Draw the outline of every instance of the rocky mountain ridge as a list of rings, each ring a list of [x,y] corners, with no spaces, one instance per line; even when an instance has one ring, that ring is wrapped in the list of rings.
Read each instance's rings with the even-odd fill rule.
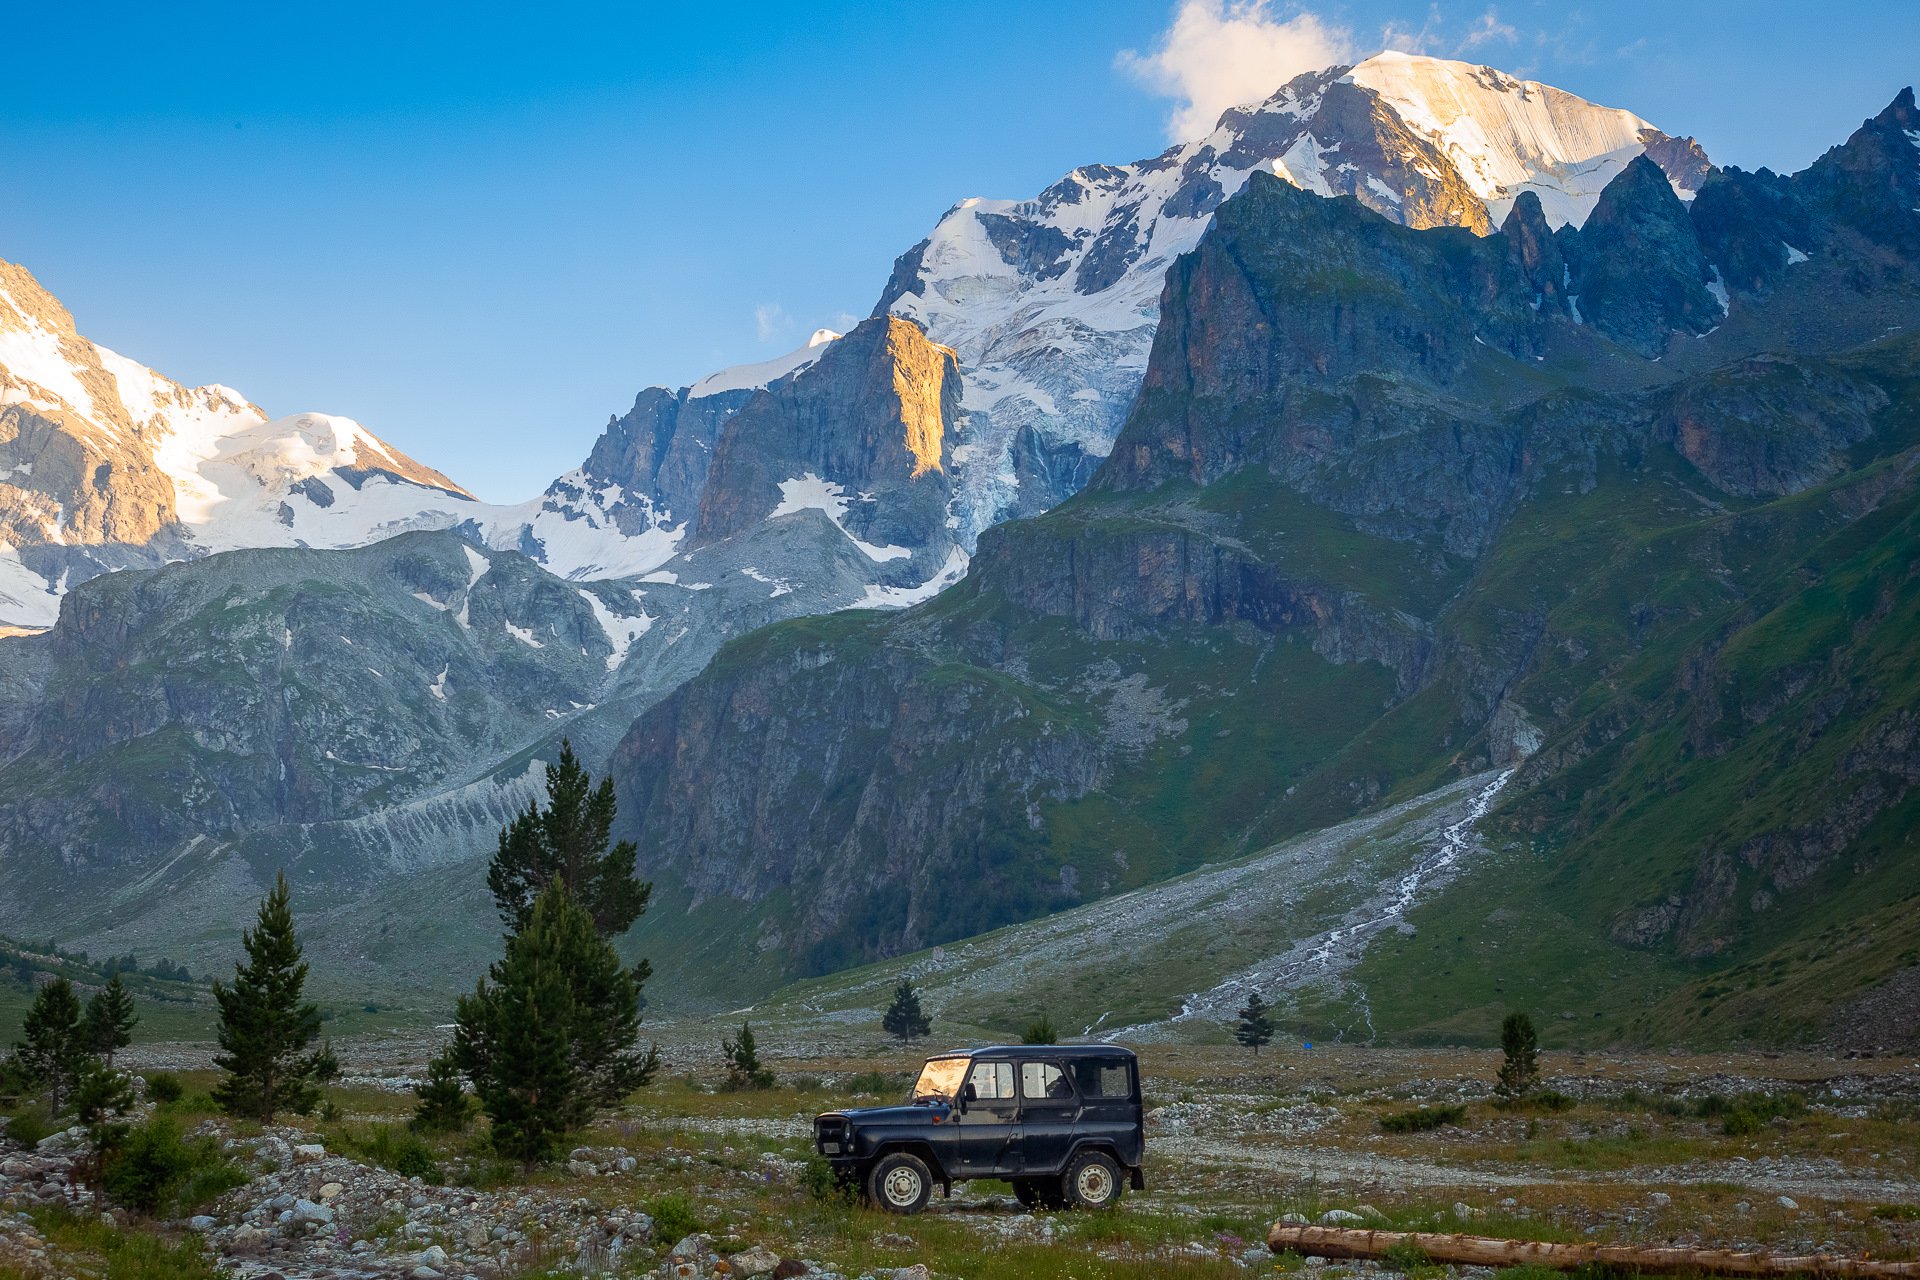
[[[1354,200],[1323,200],[1256,173],[1168,275],[1151,362],[1129,423],[1091,486],[1050,513],[984,532],[968,579],[920,610],[780,626],[740,641],[639,720],[614,758],[626,825],[664,885],[651,936],[696,969],[715,920],[759,949],[764,969],[807,973],[942,941],[1153,880],[1492,765],[1533,757],[1503,815],[1554,873],[1503,871],[1456,901],[1448,936],[1503,937],[1472,905],[1544,888],[1541,968],[1579,990],[1609,947],[1651,946],[1638,994],[1681,986],[1691,955],[1743,962],[1795,941],[1840,902],[1893,903],[1920,862],[1895,816],[1912,803],[1903,727],[1913,696],[1910,554],[1920,260],[1914,253],[1912,98],[1907,94],[1801,175],[1715,173],[1687,204],[1648,158],[1620,167],[1582,228],[1549,229],[1536,195],[1521,193],[1497,233],[1403,227]],[[1645,787],[1706,741],[1719,744],[1668,835],[1619,820],[1638,799],[1585,800],[1567,771],[1619,767]],[[1825,734],[1821,758],[1846,781],[1788,789],[1771,773],[1726,782],[1795,732]],[[1493,980],[1438,997],[1416,970],[1401,972],[1403,1027],[1496,995]],[[1776,798],[1743,852],[1714,848],[1712,832],[1756,826],[1729,784]],[[1715,714],[1689,700],[1721,678],[1747,690],[1744,715]],[[1714,921],[1711,952],[1673,949],[1690,902]],[[1824,831],[1813,870],[1767,872],[1768,847],[1800,849]],[[1828,886],[1792,919],[1766,914],[1786,884]],[[1797,680],[1774,663],[1824,635],[1835,645]],[[1849,990],[1887,977],[1898,946],[1845,975]],[[1659,884],[1642,929],[1634,898]],[[1563,835],[1544,814],[1580,811]]]

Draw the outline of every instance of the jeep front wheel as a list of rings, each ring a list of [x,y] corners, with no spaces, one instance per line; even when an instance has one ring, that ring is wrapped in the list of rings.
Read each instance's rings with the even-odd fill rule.
[[[1069,1202],[1076,1207],[1090,1209],[1106,1209],[1117,1203],[1121,1197],[1123,1186],[1118,1165],[1108,1156],[1099,1152],[1087,1152],[1076,1158],[1069,1167],[1063,1180],[1063,1190]]]
[[[897,1152],[883,1157],[874,1164],[867,1178],[867,1197],[879,1207],[895,1213],[914,1214],[924,1208],[930,1196],[932,1181],[928,1166],[918,1157],[908,1153]]]

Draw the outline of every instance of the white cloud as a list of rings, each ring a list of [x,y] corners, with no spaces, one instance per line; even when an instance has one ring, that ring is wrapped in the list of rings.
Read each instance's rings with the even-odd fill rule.
[[[754,313],[757,331],[761,342],[772,342],[793,329],[794,322],[779,303],[763,303],[756,307]]]
[[[1411,54],[1435,54],[1439,38],[1438,30],[1443,24],[1439,4],[1430,5],[1425,20],[1417,30],[1391,20],[1381,29],[1381,49]]]
[[[1303,9],[1284,17],[1276,16],[1268,0],[1181,0],[1171,23],[1152,52],[1121,51],[1115,63],[1153,91],[1177,100],[1168,122],[1169,137],[1176,141],[1198,138],[1211,131],[1221,113],[1232,106],[1263,100],[1296,75],[1353,60],[1348,32]]]
[[[1490,6],[1474,23],[1460,43],[1459,49],[1464,52],[1494,41],[1512,44],[1518,40],[1518,33],[1513,26],[1500,21],[1496,9]]]

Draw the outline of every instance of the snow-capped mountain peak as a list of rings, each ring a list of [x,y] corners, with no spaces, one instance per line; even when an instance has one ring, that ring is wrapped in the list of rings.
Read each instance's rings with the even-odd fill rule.
[[[358,546],[410,528],[447,527],[467,517],[461,508],[478,505],[459,485],[390,446],[350,419],[311,413],[274,420],[236,391],[221,384],[188,388],[77,333],[71,314],[22,267],[0,261],[0,624],[43,627],[52,621],[64,588],[104,569],[144,565],[213,551],[264,546]]]
[[[1521,192],[1532,189],[1540,197],[1549,225],[1582,224],[1605,186],[1630,161],[1667,136],[1633,112],[1596,105],[1553,86],[1513,77],[1490,67],[1389,51],[1357,64],[1343,80],[1370,89],[1392,106],[1409,126],[1435,142],[1478,197],[1486,203],[1493,225],[1501,222]],[[1670,175],[1683,199],[1692,197],[1702,173]]]

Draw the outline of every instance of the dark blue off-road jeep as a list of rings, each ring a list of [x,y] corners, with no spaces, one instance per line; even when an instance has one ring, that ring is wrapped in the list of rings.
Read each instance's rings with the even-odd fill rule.
[[[1118,1202],[1126,1185],[1144,1189],[1144,1132],[1138,1066],[1132,1051],[1107,1045],[997,1046],[936,1056],[925,1063],[906,1104],[826,1112],[815,1118],[816,1145],[843,1183],[858,1187],[871,1203],[895,1212],[915,1213],[925,1206],[936,1182],[950,1196],[953,1183],[976,1178],[1006,1178],[1026,1206],[1105,1208]]]

